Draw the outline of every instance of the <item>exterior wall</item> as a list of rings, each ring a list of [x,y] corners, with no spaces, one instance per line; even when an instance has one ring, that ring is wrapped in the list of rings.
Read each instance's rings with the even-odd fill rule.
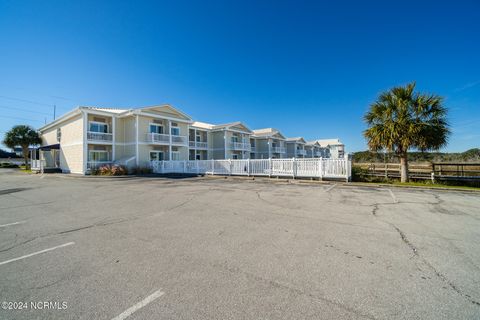
[[[224,131],[217,131],[211,133],[212,139],[212,158],[215,159],[224,159],[225,157],[225,146]]]
[[[61,172],[72,173],[83,173],[83,139],[84,135],[83,131],[83,118],[81,114],[50,128],[42,133],[42,145],[50,145],[60,143],[60,154],[59,156]],[[48,165],[53,164],[53,159],[49,158],[52,156],[46,152],[45,153],[48,163]],[[57,140],[57,130],[59,127],[61,131],[61,139],[59,143]]]

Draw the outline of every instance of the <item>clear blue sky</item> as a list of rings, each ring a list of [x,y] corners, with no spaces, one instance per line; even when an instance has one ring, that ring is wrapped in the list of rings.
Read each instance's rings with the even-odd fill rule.
[[[0,1],[0,136],[14,124],[25,123],[38,127],[52,119],[52,105],[56,104],[61,114],[80,104],[110,107],[131,107],[167,103],[179,108],[197,120],[214,123],[242,120],[251,128],[276,127],[288,136],[302,136],[307,139],[340,137],[346,144],[348,151],[364,150],[366,145],[361,133],[365,128],[361,117],[381,91],[413,80],[417,80],[418,89],[443,95],[449,108],[453,133],[447,151],[462,151],[480,145],[480,1],[449,1],[448,5],[440,1],[381,1],[164,1]]]

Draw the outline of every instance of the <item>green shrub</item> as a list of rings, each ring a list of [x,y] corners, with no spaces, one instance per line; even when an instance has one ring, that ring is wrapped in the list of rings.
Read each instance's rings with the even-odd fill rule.
[[[16,164],[8,162],[2,162],[4,163],[0,163],[0,168],[18,168],[20,167]]]

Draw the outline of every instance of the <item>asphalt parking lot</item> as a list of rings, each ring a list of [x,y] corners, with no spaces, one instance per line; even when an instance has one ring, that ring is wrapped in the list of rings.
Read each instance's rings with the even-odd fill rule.
[[[480,194],[446,191],[354,187],[332,184],[293,184],[281,181],[210,178],[169,179],[161,178],[131,178],[123,179],[77,178],[55,175],[28,175],[4,170],[0,175],[0,319],[345,319],[480,319]]]

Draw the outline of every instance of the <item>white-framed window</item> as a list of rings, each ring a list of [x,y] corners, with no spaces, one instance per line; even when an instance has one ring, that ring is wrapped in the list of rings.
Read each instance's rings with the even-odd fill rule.
[[[150,151],[150,161],[163,161],[165,159],[164,156],[164,152],[162,151]]]
[[[233,158],[234,160],[238,159],[238,155],[237,154],[233,154],[232,156],[232,160]]]
[[[90,121],[89,124],[89,131],[91,132],[104,133],[108,133],[109,131],[109,125],[106,123],[99,122],[95,121]]]
[[[171,156],[171,160],[180,160],[180,153],[177,151],[172,151]]]
[[[197,133],[196,136],[196,142],[201,142],[201,134]]]
[[[164,133],[164,129],[163,125],[159,124],[151,123],[149,125],[149,133],[153,133],[162,134]]]
[[[110,155],[108,151],[104,150],[89,150],[88,155],[88,161],[101,162],[101,161],[105,162],[106,161],[110,161]]]
[[[233,135],[231,138],[231,142],[234,143],[238,142],[239,138],[237,135]]]
[[[180,134],[180,128],[178,127],[173,127],[172,125],[171,130],[171,135],[179,136]]]

